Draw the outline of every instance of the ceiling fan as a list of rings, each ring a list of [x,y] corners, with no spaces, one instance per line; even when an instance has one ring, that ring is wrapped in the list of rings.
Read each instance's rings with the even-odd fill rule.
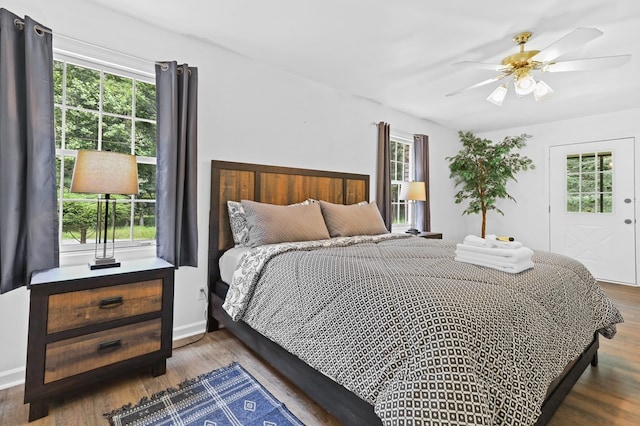
[[[492,70],[502,73],[497,76],[447,94],[449,96],[487,85],[513,75],[513,81],[515,92],[518,96],[524,96],[532,93],[537,102],[548,97],[554,92],[545,82],[534,77],[533,72],[563,72],[572,71],[595,70],[617,67],[622,65],[630,60],[631,54],[554,62],[557,58],[568,52],[601,36],[603,32],[595,28],[577,28],[568,34],[542,50],[525,50],[525,45],[533,34],[527,31],[519,33],[512,38],[513,42],[520,46],[520,51],[504,58],[500,64],[466,61],[455,63],[454,66],[460,66]],[[505,82],[493,91],[486,100],[500,106],[504,102],[508,89],[508,83]]]

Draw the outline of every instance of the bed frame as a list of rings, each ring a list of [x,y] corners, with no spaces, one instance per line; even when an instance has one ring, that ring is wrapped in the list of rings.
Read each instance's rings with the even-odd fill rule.
[[[381,425],[381,421],[374,412],[373,406],[326,376],[311,367],[241,321],[233,321],[222,308],[228,285],[221,281],[218,262],[221,255],[226,249],[233,247],[233,243],[226,206],[228,200],[238,201],[244,199],[280,205],[300,202],[308,198],[321,199],[334,203],[351,204],[369,199],[369,175],[355,174],[219,161],[213,160],[211,164],[211,195],[209,249],[209,300],[208,331],[214,331],[223,326],[315,401],[345,425]],[[594,333],[594,338],[582,354],[566,367],[564,372],[550,386],[537,425],[546,424],[589,364],[597,366],[598,333]]]

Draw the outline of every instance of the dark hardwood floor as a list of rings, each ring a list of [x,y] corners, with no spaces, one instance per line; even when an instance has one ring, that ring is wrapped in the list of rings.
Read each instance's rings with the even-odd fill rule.
[[[174,350],[173,357],[168,360],[166,375],[154,378],[147,374],[135,374],[124,380],[113,381],[91,391],[66,397],[61,401],[52,402],[49,417],[30,423],[35,426],[48,425],[108,425],[102,414],[128,403],[136,403],[140,398],[177,385],[186,378],[191,378],[237,360],[307,425],[338,425],[339,423],[258,358],[226,331],[222,330],[204,336],[201,340]],[[618,334],[612,341],[602,338],[599,354],[600,364],[595,368],[589,367],[549,423],[554,426],[577,425],[640,425],[640,288],[602,283],[603,287],[625,316],[625,323],[618,326]],[[0,391],[0,425],[9,426],[27,424],[28,406],[23,404],[23,385]]]

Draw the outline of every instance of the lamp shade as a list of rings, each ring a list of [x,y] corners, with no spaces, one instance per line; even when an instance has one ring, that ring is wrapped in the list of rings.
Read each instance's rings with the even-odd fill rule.
[[[507,94],[508,88],[507,84],[506,83],[501,85],[492,92],[486,99],[487,100],[492,103],[498,106],[501,106]]]
[[[536,84],[536,81],[530,73],[526,73],[525,75],[519,76],[515,78],[514,85],[516,94],[522,96],[529,94],[533,92]]]
[[[138,175],[136,157],[132,155],[105,151],[78,151],[70,191],[77,193],[106,194],[120,194],[127,195],[138,194]]]
[[[544,82],[540,80],[541,81],[538,81],[535,87],[533,94],[534,94],[534,98],[536,102],[547,98],[553,94],[554,93],[553,89]]]
[[[401,200],[426,201],[426,187],[425,182],[406,182],[401,184],[401,190],[399,196],[400,201]]]

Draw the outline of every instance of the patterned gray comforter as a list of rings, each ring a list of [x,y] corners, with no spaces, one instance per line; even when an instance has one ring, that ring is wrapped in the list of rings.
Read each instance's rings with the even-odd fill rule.
[[[232,281],[224,307],[236,320],[240,319],[323,373],[372,404],[384,424],[510,425],[535,423],[549,384],[591,341],[595,330],[601,329],[604,336],[610,338],[616,333],[615,324],[623,321],[621,316],[583,265],[569,258],[545,252],[535,251],[533,269],[515,275],[491,269],[454,261],[455,242],[400,237],[393,235],[336,239],[332,241],[274,245],[254,249],[245,255]]]

